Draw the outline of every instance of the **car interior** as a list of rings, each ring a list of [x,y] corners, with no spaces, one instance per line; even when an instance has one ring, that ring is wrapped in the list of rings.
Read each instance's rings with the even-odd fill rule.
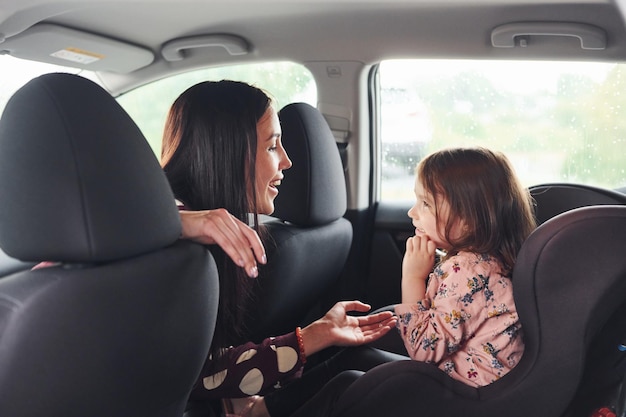
[[[407,239],[416,232],[407,213],[415,201],[415,165],[430,152],[456,146],[482,146],[505,153],[534,200],[538,226],[521,249],[513,274],[514,293],[524,331],[526,350],[521,363],[502,379],[480,389],[463,385],[429,364],[408,361],[380,365],[360,378],[341,399],[336,416],[430,415],[579,417],[626,415],[625,311],[626,307],[626,151],[626,2],[622,0],[333,0],[1,0],[0,15],[0,416],[184,416],[212,415],[208,408],[191,415],[186,400],[211,344],[219,296],[216,267],[209,247],[179,239],[181,227],[174,198],[158,163],[166,112],[179,94],[199,81],[233,79],[260,87],[271,96],[281,122],[283,144],[293,163],[279,187],[275,213],[262,219],[268,233],[268,265],[261,267],[246,325],[249,341],[285,333],[319,318],[338,300],[361,300],[376,310],[392,309],[401,299],[402,262]],[[394,341],[377,347],[397,351]],[[337,350],[318,353],[321,361]]]

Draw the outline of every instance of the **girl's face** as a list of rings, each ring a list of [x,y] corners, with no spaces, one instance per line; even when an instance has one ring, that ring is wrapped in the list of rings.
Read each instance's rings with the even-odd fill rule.
[[[416,202],[408,212],[408,216],[412,219],[412,223],[415,228],[415,234],[424,236],[435,243],[438,248],[446,250],[450,249],[452,245],[445,239],[445,226],[447,222],[450,210],[448,202],[444,199],[440,197],[435,201],[434,196],[426,191],[418,178],[416,178],[414,191],[416,196]],[[451,232],[452,237],[460,236],[461,226],[458,221],[454,226]],[[439,221],[437,221],[437,212],[439,216]]]
[[[256,180],[255,186],[256,192],[258,214],[271,214],[274,210],[274,200],[278,194],[278,186],[284,177],[282,171],[290,168],[292,164],[281,142],[281,136],[282,132],[276,111],[270,106],[257,124]]]

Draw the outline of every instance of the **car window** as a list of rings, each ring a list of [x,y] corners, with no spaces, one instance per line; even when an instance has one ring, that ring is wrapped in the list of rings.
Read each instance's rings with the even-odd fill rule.
[[[381,175],[380,197],[383,201],[413,199],[414,167],[425,154],[445,147],[481,145],[504,152],[513,163],[518,174],[526,186],[548,182],[577,182],[609,188],[626,186],[626,122],[623,114],[626,109],[626,68],[625,64],[580,62],[435,60],[399,60],[382,62],[379,67],[380,93],[380,111]]]
[[[144,85],[116,98],[138,125],[148,140],[156,155],[160,155],[161,138],[168,109],[179,94],[197,82],[208,80],[230,79],[247,82],[265,90],[273,99],[278,109],[289,103],[301,101],[315,106],[317,101],[317,90],[312,74],[304,66],[289,62],[272,62],[261,64],[250,64],[210,68],[183,73]],[[0,55],[0,115],[12,94],[33,78],[46,73],[57,72],[65,72],[77,74],[98,82],[97,76],[92,72],[66,67],[15,58],[7,55]]]
[[[118,101],[126,110],[136,122],[148,140],[155,153],[160,156],[161,139],[168,110],[174,101],[184,90],[201,81],[228,79],[247,82],[266,91],[273,98],[277,109],[292,102],[306,102],[315,106],[317,99],[317,93],[312,74],[303,65],[287,62],[272,62],[261,64],[248,64],[205,69],[188,72],[163,79],[138,88],[118,97]]]

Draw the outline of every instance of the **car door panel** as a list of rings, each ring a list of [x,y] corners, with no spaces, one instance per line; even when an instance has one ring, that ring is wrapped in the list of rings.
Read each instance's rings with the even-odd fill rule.
[[[368,301],[374,309],[397,303],[401,300],[401,269],[406,239],[413,234],[413,227],[407,213],[411,206],[411,202],[401,203],[382,202],[377,205],[375,213],[369,259],[369,270],[367,284],[367,295]]]

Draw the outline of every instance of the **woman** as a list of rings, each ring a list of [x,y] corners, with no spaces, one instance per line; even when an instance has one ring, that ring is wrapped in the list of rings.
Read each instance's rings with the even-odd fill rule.
[[[192,397],[213,399],[251,396],[244,404],[234,403],[245,410],[268,413],[261,398],[253,395],[270,392],[277,383],[282,384],[300,376],[307,356],[331,346],[352,346],[370,342],[379,338],[396,324],[390,312],[361,317],[347,316],[348,311],[366,312],[370,307],[357,301],[339,302],[321,319],[302,329],[298,328],[289,334],[268,339],[259,344],[247,343],[234,347],[229,347],[244,335],[241,325],[253,282],[248,278],[258,276],[257,262],[266,263],[262,240],[263,234],[257,215],[272,213],[280,182],[291,163],[281,143],[281,129],[277,114],[268,96],[261,90],[244,83],[229,81],[199,83],[186,90],[174,103],[168,115],[162,144],[162,165],[182,210],[183,236],[208,244],[218,244],[220,249],[213,252],[220,272],[220,303],[217,324],[210,355]]]

